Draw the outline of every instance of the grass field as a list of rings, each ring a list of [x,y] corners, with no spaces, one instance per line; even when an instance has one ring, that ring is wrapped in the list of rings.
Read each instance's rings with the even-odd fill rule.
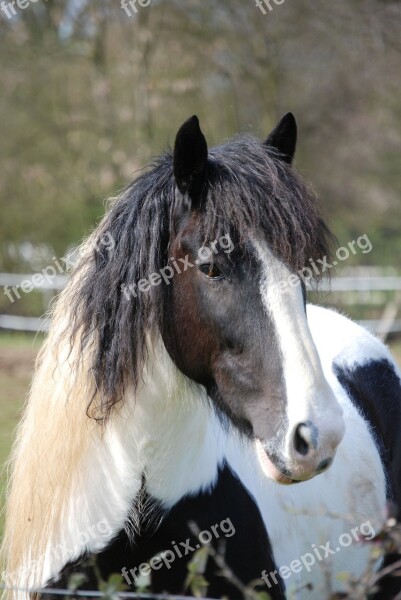
[[[40,337],[36,337],[20,334],[10,335],[0,334],[0,468],[5,465],[10,449],[12,439],[27,392],[32,374],[35,358],[42,341]],[[5,474],[2,468],[0,482],[0,506],[4,505],[3,501],[5,482]],[[401,363],[401,340],[392,345],[392,349],[400,365]],[[0,537],[2,529],[2,517],[0,517]]]

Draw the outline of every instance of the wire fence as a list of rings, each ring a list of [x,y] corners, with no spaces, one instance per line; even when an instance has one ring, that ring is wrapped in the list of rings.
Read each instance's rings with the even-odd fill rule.
[[[112,593],[92,590],[80,590],[53,588],[23,588],[0,585],[0,590],[17,592],[19,593],[49,596],[53,595],[60,596],[83,598],[106,598],[110,600],[110,597],[121,600],[199,600],[194,596],[188,596],[165,594],[161,594],[142,592],[134,592],[116,591]],[[203,600],[214,600],[210,598],[203,597]]]
[[[385,269],[378,267],[356,267],[342,270],[341,275],[328,281],[323,280],[319,285],[319,292],[318,303],[343,310],[362,325],[378,335],[381,339],[386,340],[390,334],[401,334],[401,276],[393,269]],[[46,332],[50,324],[49,320],[30,314],[19,314],[18,306],[15,302],[23,297],[23,283],[29,281],[29,289],[42,295],[42,310],[46,311],[52,298],[64,288],[68,278],[60,275],[35,280],[32,275],[24,274],[0,273],[0,284],[3,288],[4,294],[10,296],[13,302],[9,305],[2,303],[0,310],[0,329],[11,331],[30,332]],[[12,295],[14,287],[17,292]]]

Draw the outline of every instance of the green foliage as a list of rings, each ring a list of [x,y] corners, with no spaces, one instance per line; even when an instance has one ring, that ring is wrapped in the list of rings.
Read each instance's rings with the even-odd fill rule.
[[[127,585],[123,583],[122,579],[120,574],[112,574],[107,581],[103,581],[99,583],[99,591],[101,591],[103,600],[118,600],[118,593],[127,590]]]
[[[82,573],[73,573],[69,578],[68,580],[67,589],[74,592],[78,590],[85,582],[88,578]]]
[[[97,590],[101,592],[101,596],[102,600],[119,600],[119,593],[125,591],[129,588],[124,582],[121,575],[117,573],[111,574],[107,580],[104,580],[97,565],[95,556],[89,560],[85,566],[89,566],[92,568],[97,580]],[[68,582],[67,589],[74,592],[82,588],[82,587],[87,581],[87,577],[84,573],[76,572],[70,575]]]
[[[206,595],[208,587],[208,582],[204,576],[209,556],[209,551],[207,546],[204,546],[197,550],[188,564],[188,573],[185,585],[185,589],[189,589],[195,597],[203,597]]]

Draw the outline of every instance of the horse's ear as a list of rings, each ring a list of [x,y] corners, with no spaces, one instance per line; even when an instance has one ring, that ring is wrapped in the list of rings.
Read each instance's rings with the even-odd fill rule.
[[[207,142],[200,128],[198,117],[194,115],[186,121],[180,128],[175,139],[174,152],[174,174],[177,185],[181,193],[186,194],[193,198],[200,192],[206,169],[208,153]]]
[[[297,138],[297,126],[295,118],[293,114],[290,112],[283,116],[278,124],[265,141],[265,145],[273,148],[279,152],[283,161],[288,164],[292,163],[295,153]]]

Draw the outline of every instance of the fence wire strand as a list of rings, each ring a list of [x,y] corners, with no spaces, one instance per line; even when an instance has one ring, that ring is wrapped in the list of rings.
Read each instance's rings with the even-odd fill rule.
[[[30,588],[23,588],[1,585],[0,586],[0,590],[20,592],[27,594],[44,595],[51,595],[75,597],[86,598],[97,598],[108,597],[118,598],[121,600],[200,600],[193,596],[188,596],[165,594],[160,594],[145,592],[128,592],[118,591],[110,593],[105,593],[100,591],[90,590],[73,590],[54,588],[43,588],[38,589]],[[203,598],[203,600],[214,600],[210,598]]]

